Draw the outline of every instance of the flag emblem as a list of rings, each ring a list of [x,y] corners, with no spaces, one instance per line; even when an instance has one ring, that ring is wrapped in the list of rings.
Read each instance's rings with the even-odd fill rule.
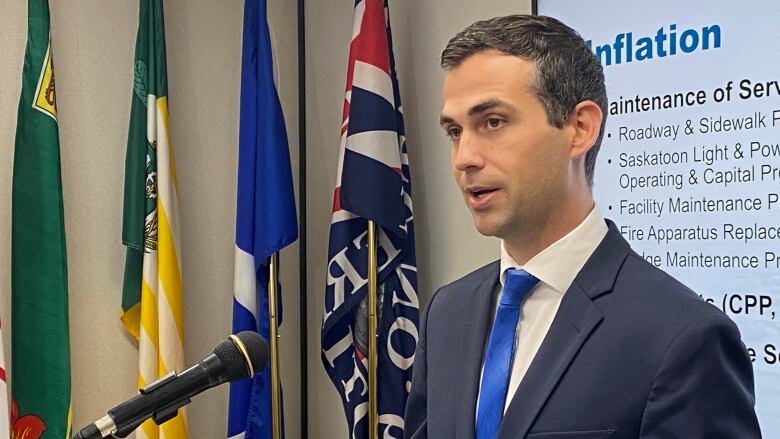
[[[51,52],[51,46],[50,42],[45,55],[45,59],[37,85],[35,95],[35,100],[33,104],[34,108],[51,117],[56,120],[56,106],[55,85]]]
[[[13,400],[11,414],[11,424],[12,428],[11,437],[13,439],[37,439],[42,436],[46,429],[46,425],[42,419],[34,415],[27,414],[20,417],[19,408],[15,400],[14,402]]]

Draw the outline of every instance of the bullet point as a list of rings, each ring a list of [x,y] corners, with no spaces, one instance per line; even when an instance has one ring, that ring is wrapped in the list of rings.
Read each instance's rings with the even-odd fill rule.
[[[612,210],[612,206],[610,204],[608,207],[609,210]]]
[[[608,164],[611,164],[612,162],[612,160],[610,159],[608,159]]]
[[[609,138],[611,138],[611,133],[608,133],[607,136]]]

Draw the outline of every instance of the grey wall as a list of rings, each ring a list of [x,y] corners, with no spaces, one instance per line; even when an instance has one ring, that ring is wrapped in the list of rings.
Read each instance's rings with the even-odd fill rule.
[[[501,0],[482,2],[463,0],[392,0],[390,4],[395,53],[405,117],[414,201],[419,291],[423,305],[437,287],[449,282],[498,256],[498,242],[478,235],[450,173],[449,144],[439,126],[442,72],[438,66],[439,55],[447,41],[458,31],[477,19],[513,13],[530,13],[530,2]],[[321,318],[313,314],[322,311],[327,249],[327,240],[338,149],[348,50],[352,26],[352,1],[321,0],[306,2],[306,31],[307,197],[309,316],[309,433],[312,438],[348,438],[345,418],[339,410],[340,399],[319,361],[319,335]]]
[[[123,189],[124,157],[132,82],[132,68],[138,13],[138,1],[104,1],[72,0],[50,2],[52,38],[55,67],[69,268],[70,314],[74,419],[74,429],[105,414],[105,410],[135,393],[137,354],[135,341],[125,333],[119,320],[124,251],[120,241]],[[243,1],[169,0],[165,2],[171,125],[171,138],[177,161],[182,239],[182,266],[185,300],[185,362],[190,365],[208,354],[231,330],[238,108]],[[10,366],[10,245],[11,173],[16,120],[27,28],[27,1],[0,0],[0,175],[0,305],[7,362]],[[269,0],[269,19],[280,72],[280,91],[297,180],[297,2],[286,0]],[[282,328],[282,368],[287,418],[297,421],[299,412],[298,302],[297,245],[284,252],[282,279],[289,294],[284,298],[286,320]],[[221,438],[226,432],[227,389],[226,385],[195,398],[189,409],[189,424],[192,438]],[[299,422],[287,422],[288,438],[300,437]]]

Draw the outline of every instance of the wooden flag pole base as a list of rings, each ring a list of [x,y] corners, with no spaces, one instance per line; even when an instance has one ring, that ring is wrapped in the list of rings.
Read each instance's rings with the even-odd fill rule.
[[[269,322],[270,326],[269,339],[271,358],[270,366],[272,402],[272,423],[273,439],[281,439],[282,424],[281,417],[281,396],[279,371],[278,332],[278,308],[277,304],[278,268],[278,253],[274,253],[270,258],[269,269],[269,283],[268,287],[269,309]]]

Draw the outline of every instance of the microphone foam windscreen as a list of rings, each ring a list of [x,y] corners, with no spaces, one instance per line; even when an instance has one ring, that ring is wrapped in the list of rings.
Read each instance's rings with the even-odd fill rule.
[[[225,372],[230,382],[247,378],[251,378],[247,362],[247,358],[237,344],[231,337],[222,342],[215,348],[214,353],[219,359],[225,368]],[[258,333],[251,331],[243,331],[236,334],[251,362],[253,372],[257,375],[264,367],[268,358],[268,344]]]
[[[248,353],[255,373],[259,373],[265,366],[268,360],[269,352],[269,347],[267,341],[257,333],[252,331],[243,331],[235,335],[243,342]]]

